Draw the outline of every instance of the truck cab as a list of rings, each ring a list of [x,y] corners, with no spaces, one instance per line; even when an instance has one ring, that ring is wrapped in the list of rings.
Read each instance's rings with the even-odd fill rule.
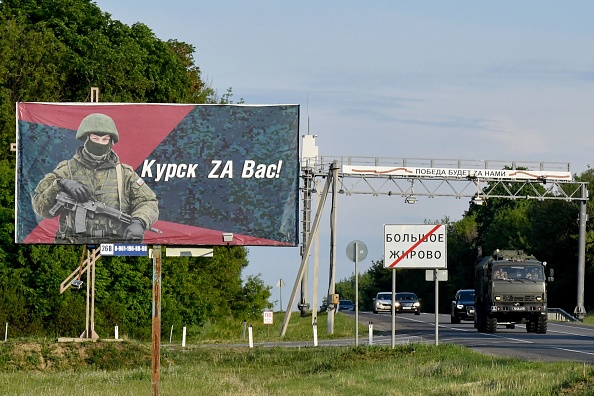
[[[505,324],[509,328],[513,328],[517,324],[526,324],[526,331],[545,334],[547,330],[547,287],[545,273],[546,262],[542,262],[520,250],[496,250],[493,254],[482,259],[475,267],[475,327],[481,332],[495,333],[498,324]]]

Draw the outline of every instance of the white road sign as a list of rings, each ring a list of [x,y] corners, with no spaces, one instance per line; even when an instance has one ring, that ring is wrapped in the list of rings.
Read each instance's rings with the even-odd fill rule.
[[[574,179],[570,171],[540,171],[509,169],[472,169],[450,168],[416,167],[409,167],[365,166],[343,165],[342,170],[343,173],[363,175],[388,175],[406,177],[440,178],[455,179],[481,178],[488,179],[501,179],[534,180],[544,179],[555,180],[565,180],[570,181]]]
[[[432,225],[423,224],[425,225],[384,225],[384,268],[411,268],[434,269],[447,269],[446,230],[446,226],[442,224]]]

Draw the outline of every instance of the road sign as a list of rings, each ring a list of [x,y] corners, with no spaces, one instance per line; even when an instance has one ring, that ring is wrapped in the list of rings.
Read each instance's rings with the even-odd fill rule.
[[[437,281],[448,281],[448,271],[446,270],[437,270]],[[435,279],[435,271],[433,270],[426,270],[425,275],[426,282],[427,281],[434,281]]]
[[[368,251],[367,247],[364,242],[357,240],[351,241],[348,245],[346,249],[347,258],[351,261],[355,262],[356,260],[361,261],[365,260],[367,255]],[[358,247],[358,257],[356,254],[356,250]]]
[[[147,245],[141,244],[100,244],[100,256],[148,256],[148,249]]]
[[[273,323],[273,311],[264,311],[263,314],[263,323],[266,324],[272,325]]]
[[[441,224],[434,225],[430,224],[422,225],[384,225],[384,268],[417,268],[428,269],[447,268],[446,233],[446,226]]]

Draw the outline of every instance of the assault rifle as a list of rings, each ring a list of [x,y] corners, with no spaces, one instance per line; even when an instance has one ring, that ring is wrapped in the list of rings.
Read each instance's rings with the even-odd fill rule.
[[[49,212],[52,217],[56,215],[60,209],[64,208],[75,213],[75,233],[82,233],[86,232],[86,223],[87,213],[90,217],[94,217],[97,214],[103,214],[123,224],[128,225],[133,221],[131,216],[119,210],[106,205],[101,202],[91,200],[81,203],[78,202],[65,192],[59,192],[56,197],[57,203],[51,208]],[[162,235],[162,231],[152,227],[148,230]]]

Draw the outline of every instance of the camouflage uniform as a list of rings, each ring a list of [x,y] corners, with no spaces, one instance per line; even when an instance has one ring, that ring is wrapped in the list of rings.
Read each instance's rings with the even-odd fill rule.
[[[76,153],[71,159],[60,162],[53,172],[49,173],[40,181],[35,190],[33,198],[33,208],[38,215],[45,218],[52,218],[50,211],[56,203],[56,197],[58,193],[65,190],[62,181],[67,180],[82,184],[88,191],[90,200],[101,202],[108,206],[119,210],[129,215],[146,229],[151,227],[158,218],[158,202],[154,193],[135,172],[133,168],[120,162],[116,153],[112,151],[110,146],[106,154],[98,156],[89,153],[86,144],[77,149]],[[87,214],[86,223],[86,233],[75,233],[75,213],[69,210],[61,209],[59,222],[60,226],[56,236],[56,243],[79,244],[97,243],[113,241],[123,242],[127,239],[123,236],[128,225],[100,214],[96,214],[92,217]],[[85,132],[83,127],[84,119],[76,137],[80,139],[95,131]],[[118,183],[116,167],[121,167],[121,179]],[[113,141],[118,142],[117,130],[113,136]],[[142,241],[143,232],[140,232],[138,243]],[[119,182],[122,187],[121,195],[118,191]]]

